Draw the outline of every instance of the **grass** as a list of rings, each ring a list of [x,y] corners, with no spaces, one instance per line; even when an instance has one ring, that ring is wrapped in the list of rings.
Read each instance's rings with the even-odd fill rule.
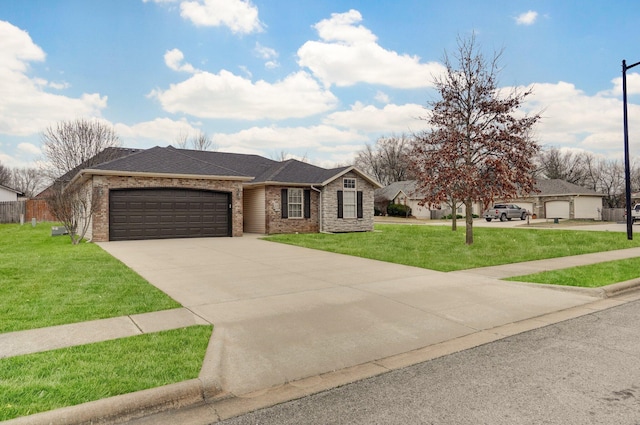
[[[592,288],[600,287],[637,278],[640,278],[640,257],[630,259],[611,261],[588,265],[563,269],[507,278],[503,280],[539,283]]]
[[[35,228],[29,225],[0,224],[0,333],[176,308],[180,305],[95,244],[72,245],[67,236],[51,237],[51,224],[38,224]],[[191,379],[198,376],[212,330],[211,326],[194,326],[188,328],[142,335],[93,344],[0,359],[0,421],[26,415]]]
[[[447,272],[482,267],[629,248],[640,246],[640,240],[627,240],[624,234],[616,232],[604,232],[569,230],[474,228],[474,244],[470,246],[465,245],[465,231],[464,226],[454,233],[446,226],[422,226],[377,224],[374,232],[334,234],[302,234],[274,235],[265,238],[268,240],[350,255]]]
[[[180,307],[178,303],[147,282],[137,274],[94,244],[71,245],[69,238],[65,236],[51,237],[51,224],[39,224],[35,227],[28,225],[0,224],[0,329],[0,333],[155,311]]]
[[[212,330],[211,326],[193,326],[187,328],[148,334],[133,337],[15,357],[0,359],[0,421],[54,409],[196,378],[199,374]]]

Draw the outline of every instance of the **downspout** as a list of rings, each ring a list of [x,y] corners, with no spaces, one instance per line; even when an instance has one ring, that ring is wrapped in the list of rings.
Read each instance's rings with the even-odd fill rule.
[[[318,193],[319,196],[318,209],[319,229],[319,233],[323,233],[323,219],[322,210],[323,212],[322,205],[323,201],[322,196],[322,192],[321,190],[316,188],[312,185],[311,184],[310,188]]]

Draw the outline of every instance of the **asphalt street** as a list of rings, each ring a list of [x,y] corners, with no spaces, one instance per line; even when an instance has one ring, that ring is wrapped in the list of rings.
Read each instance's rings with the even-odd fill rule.
[[[388,373],[328,391],[220,422],[227,425],[258,424],[419,424],[605,424],[640,425],[640,300],[623,305],[507,338],[475,348]]]

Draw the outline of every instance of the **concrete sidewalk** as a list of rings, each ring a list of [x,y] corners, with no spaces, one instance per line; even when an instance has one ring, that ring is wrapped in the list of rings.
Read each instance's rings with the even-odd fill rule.
[[[70,345],[94,342],[91,326],[111,328],[110,338],[201,323],[214,323],[215,328],[199,380],[181,385],[122,396],[116,401],[102,401],[32,416],[8,423],[75,423],[69,417],[85,418],[92,406],[104,406],[96,411],[108,412],[111,406],[128,405],[129,415],[135,415],[136,397],[148,412],[171,405],[169,392],[206,406],[205,411],[217,409],[210,420],[314,391],[477,345],[632,299],[632,295],[614,300],[600,300],[601,295],[586,291],[559,291],[542,286],[500,281],[500,277],[613,259],[640,256],[640,248],[559,259],[449,273],[444,273],[262,241],[252,234],[239,238],[190,239],[102,243],[102,247],[183,305],[183,309],[17,333],[5,353],[22,353],[57,347],[33,342],[40,333],[48,333],[47,339]],[[0,334],[0,347],[12,338]],[[160,398],[150,396],[154,391]]]

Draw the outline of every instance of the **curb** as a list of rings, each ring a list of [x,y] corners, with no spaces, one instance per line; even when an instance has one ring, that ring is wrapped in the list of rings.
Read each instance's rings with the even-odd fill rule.
[[[640,288],[640,278],[636,278],[638,279],[633,279],[606,286],[598,289],[602,290],[604,297],[602,298],[607,298],[615,296]]]
[[[204,402],[204,391],[202,383],[198,378],[164,386],[116,396],[72,406],[66,407],[9,420],[2,423],[8,425],[70,425],[123,423],[127,421],[140,418],[171,409],[183,408]]]
[[[20,417],[2,422],[3,425],[72,425],[117,424],[147,418],[155,414],[187,408],[197,409],[213,404],[218,418],[210,418],[214,422],[294,399],[303,397],[414,364],[451,354],[551,324],[598,311],[595,304],[601,304],[603,308],[612,307],[606,299],[640,289],[640,278],[598,288],[560,287],[556,285],[545,285],[523,282],[511,282],[526,285],[543,286],[563,291],[574,291],[602,299],[593,303],[546,315],[556,319],[547,321],[537,317],[464,336],[423,348],[312,377],[243,395],[230,394],[222,391],[220,352],[224,350],[225,332],[220,326],[214,327],[205,356],[199,378],[149,389]]]
[[[640,289],[640,278],[637,278],[597,288],[588,288],[573,286],[569,286],[548,284],[514,281],[510,281],[508,282],[526,286],[535,287],[545,287],[543,288],[559,291],[580,293],[596,298],[605,299],[620,295],[630,291]]]
[[[219,373],[220,365],[220,352],[223,348],[225,332],[223,328],[216,325],[213,329],[198,378],[154,388],[111,397],[12,419],[1,423],[8,425],[66,425],[111,424],[122,423],[170,410],[174,410],[194,406],[223,395]]]

